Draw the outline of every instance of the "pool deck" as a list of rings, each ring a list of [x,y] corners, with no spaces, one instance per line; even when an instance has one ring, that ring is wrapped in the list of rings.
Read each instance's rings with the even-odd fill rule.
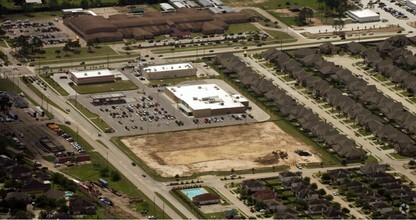
[[[206,193],[208,193],[208,191],[206,189],[202,188],[194,188],[190,189],[185,189],[180,191],[184,194],[192,201],[193,197]],[[201,192],[192,193],[186,192],[189,191],[199,191]]]

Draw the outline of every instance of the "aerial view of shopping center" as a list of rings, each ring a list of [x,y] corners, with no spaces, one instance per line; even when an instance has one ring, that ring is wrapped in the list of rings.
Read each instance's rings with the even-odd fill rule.
[[[330,219],[405,219],[416,218],[416,12],[416,0],[85,0],[0,0],[0,191],[0,218],[68,219],[72,218],[103,219]]]

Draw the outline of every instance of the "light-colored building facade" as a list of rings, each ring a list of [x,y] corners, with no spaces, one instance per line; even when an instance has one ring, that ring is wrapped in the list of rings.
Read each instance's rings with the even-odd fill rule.
[[[380,15],[368,9],[363,9],[361,10],[349,10],[347,13],[350,18],[357,22],[362,23],[369,22],[373,22],[380,21]]]
[[[97,70],[70,70],[69,72],[70,78],[74,83],[78,85],[87,84],[97,83],[110,82],[114,82],[115,78],[115,76],[110,70],[106,69],[101,69]]]
[[[192,85],[176,86],[166,87],[165,94],[175,102],[177,103],[177,107],[183,112],[189,116],[194,116],[195,118],[204,117],[208,117],[216,115],[221,115],[237,113],[244,113],[246,110],[249,104],[247,99],[239,94],[229,94],[225,91],[215,84],[200,84],[198,85]]]
[[[161,79],[174,78],[187,77],[191,77],[196,76],[197,69],[190,63],[177,63],[173,64],[153,65],[150,66],[144,65],[139,65],[139,70],[142,75],[147,79],[150,80]]]

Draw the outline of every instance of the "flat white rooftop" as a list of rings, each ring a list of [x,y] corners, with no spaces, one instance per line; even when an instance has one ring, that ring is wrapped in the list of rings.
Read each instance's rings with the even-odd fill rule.
[[[190,107],[194,110],[209,109],[235,108],[245,106],[241,102],[248,100],[238,94],[229,94],[222,89],[216,84],[201,84],[199,85],[171,86],[166,88]]]
[[[373,17],[377,17],[375,16],[379,17],[379,14],[376,13],[368,9],[364,9],[362,10],[350,10],[349,13],[352,14],[358,18],[364,18]]]
[[[143,67],[143,71],[148,72],[158,72],[169,71],[178,70],[191,69],[195,68],[189,63],[179,63],[175,64],[158,65],[148,66],[144,68]]]
[[[79,70],[81,71],[75,70],[70,70],[71,73],[77,78],[86,78],[93,77],[106,76],[115,75],[108,69],[100,69],[96,70]]]

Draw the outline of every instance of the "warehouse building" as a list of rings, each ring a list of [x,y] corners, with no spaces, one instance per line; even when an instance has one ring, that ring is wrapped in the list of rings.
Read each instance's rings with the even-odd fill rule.
[[[362,10],[351,10],[347,12],[348,16],[355,21],[361,23],[369,22],[373,22],[380,21],[380,15],[368,9],[364,9]]]
[[[415,10],[416,10],[416,0],[407,0],[407,6],[412,9]]]
[[[190,63],[175,63],[177,64],[172,64],[154,65],[150,66],[146,65],[139,65],[139,70],[142,75],[147,79],[149,80],[160,79],[172,78],[189,77],[196,76],[197,69]]]
[[[176,86],[166,87],[165,93],[170,98],[177,103],[177,107],[188,116],[201,117],[207,117],[217,115],[221,115],[237,113],[244,113],[249,105],[248,100],[239,94],[229,94],[225,91],[215,84],[200,84],[198,85],[192,85]]]
[[[230,24],[243,23],[251,22],[256,20],[256,15],[250,12],[235,12],[223,14],[213,14],[206,10],[199,10],[196,8],[181,8],[172,13],[152,12],[146,12],[141,16],[129,16],[125,14],[120,14],[110,15],[108,19],[101,16],[86,16],[70,17],[63,19],[65,24],[86,41],[98,39],[101,42],[105,42],[118,41],[124,38],[134,38],[138,40],[149,39],[159,35],[173,34],[175,29],[182,32],[201,32],[204,34],[217,34],[224,33],[228,28]]]
[[[114,82],[115,78],[115,76],[110,70],[106,69],[101,69],[97,70],[79,70],[81,71],[75,70],[69,70],[70,78],[74,83],[78,85],[96,83],[110,82]]]

